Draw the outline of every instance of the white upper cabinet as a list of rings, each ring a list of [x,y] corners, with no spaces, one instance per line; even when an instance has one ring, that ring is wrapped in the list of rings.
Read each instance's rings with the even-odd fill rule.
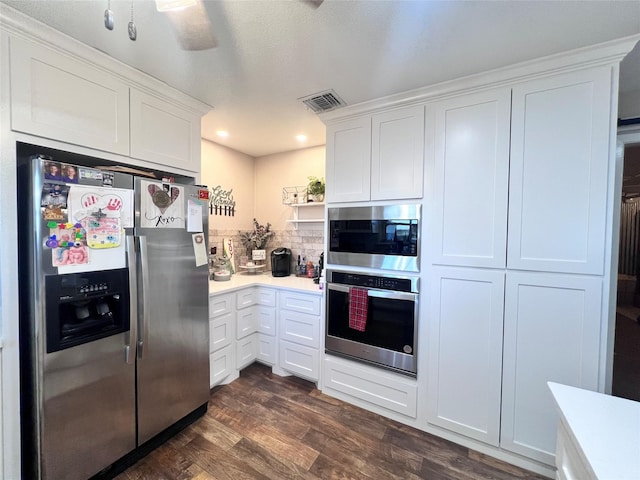
[[[131,156],[137,158],[192,171],[199,171],[201,158],[200,152],[201,144],[200,116],[159,98],[131,88]]]
[[[503,369],[503,384],[501,446],[506,449],[549,464],[554,465],[558,416],[546,382],[550,381],[591,390],[598,390],[601,300],[603,283],[601,277],[566,274],[506,271]]]
[[[424,105],[401,108],[330,124],[327,127],[326,171],[327,181],[326,201],[330,203],[421,198],[423,193],[424,135]]]
[[[372,120],[371,177],[371,200],[383,200],[413,198],[421,198],[423,193],[424,135],[424,105],[418,105],[373,115]]]
[[[371,117],[367,116],[332,124],[327,127],[326,160],[326,202],[344,202],[370,200],[371,144]]]
[[[510,111],[511,93],[509,87],[453,98],[427,106],[428,129],[434,132],[434,167],[433,182],[434,200],[431,206],[434,224],[431,234],[435,264],[501,268],[505,266],[506,249],[509,160]]]
[[[105,71],[93,67],[76,59],[40,45],[12,37],[10,41],[11,61],[11,126],[12,130],[124,155],[129,155],[129,89],[127,85]]]
[[[602,274],[604,266],[608,168],[611,124],[611,68],[598,67],[531,81],[513,87],[509,216],[509,232],[507,266],[516,269],[589,274]]]

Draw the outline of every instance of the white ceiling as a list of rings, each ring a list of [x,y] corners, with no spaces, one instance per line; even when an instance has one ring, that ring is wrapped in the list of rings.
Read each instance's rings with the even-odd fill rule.
[[[153,76],[214,107],[203,121],[202,136],[254,157],[325,143],[325,125],[297,99],[331,88],[350,105],[450,79],[640,32],[640,1],[388,1],[326,0],[317,10],[301,0],[204,1],[219,47],[203,51],[182,51],[165,16],[157,12],[153,0],[133,0],[138,39],[133,43],[126,34],[131,12],[131,0],[110,0],[116,26],[112,32],[104,28],[103,14],[109,0],[0,0],[2,4],[9,5],[67,34]],[[640,46],[621,68],[621,89],[640,91]],[[301,146],[294,137],[303,132],[309,141]],[[215,136],[218,129],[230,131],[227,140]]]

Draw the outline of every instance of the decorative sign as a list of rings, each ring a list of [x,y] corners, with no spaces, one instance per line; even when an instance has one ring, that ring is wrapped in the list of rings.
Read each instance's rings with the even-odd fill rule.
[[[185,199],[183,187],[174,185],[167,183],[160,184],[155,182],[141,181],[141,227],[146,228],[185,228]]]
[[[210,201],[210,214],[229,216],[234,216],[236,203],[232,194],[233,189],[227,190],[223,190],[219,184],[211,190]]]

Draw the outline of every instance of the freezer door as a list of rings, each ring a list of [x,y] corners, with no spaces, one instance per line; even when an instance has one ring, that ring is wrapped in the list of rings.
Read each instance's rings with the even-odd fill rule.
[[[138,277],[139,341],[137,365],[138,387],[138,445],[142,444],[209,400],[209,376],[208,265],[196,266],[193,232],[187,232],[185,228],[159,228],[136,228],[139,238],[139,272]],[[186,186],[175,200],[182,200],[186,203],[189,198],[197,199],[197,189]],[[139,178],[136,185],[136,197],[149,194],[148,181],[140,185]],[[207,232],[207,208],[203,205],[202,211],[203,231]],[[153,217],[149,212],[142,211],[135,214]]]
[[[41,426],[43,479],[86,479],[97,473],[135,448],[135,377],[134,364],[126,364],[124,350],[127,334],[123,333],[78,346],[45,355],[43,390],[44,398],[44,409]]]

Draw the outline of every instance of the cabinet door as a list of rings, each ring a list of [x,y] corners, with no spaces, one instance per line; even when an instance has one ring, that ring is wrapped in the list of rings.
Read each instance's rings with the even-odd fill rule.
[[[398,109],[372,116],[371,180],[371,200],[383,200],[417,198],[421,198],[423,194],[424,134],[424,106],[420,105]]]
[[[516,86],[513,90],[509,216],[508,267],[516,269],[585,274],[602,274],[604,269],[607,191],[610,151],[611,111],[611,72],[609,67],[599,67],[532,81]]]
[[[430,423],[498,447],[500,426],[500,404],[502,373],[502,347],[504,291],[505,271],[491,270],[435,267],[430,282],[433,290],[428,327],[428,376],[427,418]]]
[[[432,230],[432,243],[434,247],[434,264],[504,268],[506,259],[507,211],[509,163],[510,110],[511,90],[504,88],[446,100],[427,107],[429,119],[433,115],[434,149],[434,172],[433,179],[434,201],[432,207],[434,226]]]
[[[167,101],[131,88],[131,156],[137,158],[174,167],[197,172],[201,169],[201,157],[200,153],[201,145],[201,119],[199,114],[195,114]]]
[[[329,125],[327,127],[326,164],[326,202],[334,202],[366,201],[370,200],[371,156],[371,118],[367,116]]]
[[[506,277],[506,288],[503,367],[503,386],[501,444],[502,448],[554,465],[558,416],[552,396],[546,382],[551,381],[590,390],[597,390],[598,384],[602,282],[601,278],[560,274],[550,274],[515,272],[508,271]]]
[[[129,87],[106,72],[71,57],[12,36],[10,40],[11,62],[11,126],[13,130],[124,155],[129,155]]]

